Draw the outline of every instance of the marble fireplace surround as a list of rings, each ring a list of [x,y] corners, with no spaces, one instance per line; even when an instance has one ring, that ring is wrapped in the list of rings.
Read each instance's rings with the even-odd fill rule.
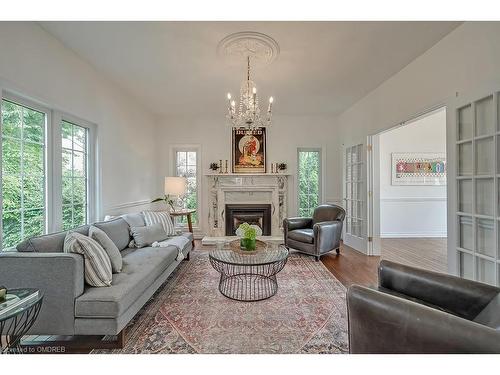
[[[287,217],[287,201],[288,179],[289,175],[283,174],[231,174],[213,174],[207,175],[209,182],[209,197],[208,201],[209,207],[208,220],[209,226],[207,235],[213,237],[222,237],[226,236],[225,229],[225,210],[226,204],[271,204],[271,236],[282,236],[282,225],[283,219]]]

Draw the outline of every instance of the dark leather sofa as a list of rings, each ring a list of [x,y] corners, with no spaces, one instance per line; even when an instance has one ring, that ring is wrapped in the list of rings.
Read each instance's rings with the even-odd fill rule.
[[[314,211],[312,218],[299,217],[293,218],[288,218],[283,220],[285,246],[292,248],[306,254],[315,256],[318,262],[321,255],[333,250],[340,251],[340,243],[342,232],[343,221],[345,217],[345,211],[341,206],[326,204],[317,207]]]
[[[359,286],[351,286],[347,293],[350,353],[500,353],[500,288],[444,274],[424,270],[382,260],[379,267],[379,284],[377,290]]]

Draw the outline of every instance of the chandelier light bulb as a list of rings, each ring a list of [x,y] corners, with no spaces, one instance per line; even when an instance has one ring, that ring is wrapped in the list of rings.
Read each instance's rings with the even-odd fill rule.
[[[257,91],[256,87],[253,87],[253,93],[254,95],[258,92]]]
[[[231,98],[231,94],[229,93],[227,93],[227,99],[230,100]]]
[[[271,103],[272,104],[274,100],[275,99],[271,96],[269,99],[269,103]]]
[[[231,101],[231,106],[234,107],[235,107],[235,101],[233,101],[235,100]]]

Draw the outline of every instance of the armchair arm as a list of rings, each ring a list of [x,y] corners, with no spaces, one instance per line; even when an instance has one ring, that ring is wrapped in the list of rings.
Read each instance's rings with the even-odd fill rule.
[[[314,239],[318,255],[331,250],[339,248],[340,244],[340,240],[342,231],[342,221],[326,221],[314,224],[313,228],[314,234]]]
[[[348,289],[347,296],[349,332],[349,347],[351,353],[496,353],[500,353],[500,332],[495,330],[453,315],[407,300],[360,286],[353,286]]]
[[[379,287],[389,289],[443,308],[469,320],[474,319],[485,306],[500,292],[499,288],[449,275],[425,270],[383,260],[379,266]]]
[[[18,288],[27,287],[36,288],[44,293],[44,298],[39,315],[29,334],[53,334],[70,335],[74,334],[74,304],[75,298],[81,295],[84,289],[84,259],[80,254],[64,253],[39,253],[35,252],[29,253],[8,252],[0,254],[0,283],[9,288]]]

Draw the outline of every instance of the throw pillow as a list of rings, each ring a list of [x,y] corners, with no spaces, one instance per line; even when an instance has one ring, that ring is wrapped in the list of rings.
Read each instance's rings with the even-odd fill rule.
[[[84,274],[85,280],[89,285],[97,287],[110,286],[112,279],[112,271],[110,259],[101,245],[93,239],[87,236],[74,232],[68,232],[64,241],[64,252],[75,253],[80,254],[84,256]]]
[[[137,248],[141,248],[143,247],[152,245],[155,241],[163,241],[168,237],[165,232],[162,225],[159,223],[147,226],[131,227],[130,230],[135,242]]]
[[[169,213],[164,211],[159,212],[155,211],[142,211],[145,220],[146,226],[149,226],[157,223],[161,224],[167,236],[171,236],[175,235],[175,229],[171,218]]]
[[[107,254],[110,260],[113,273],[117,273],[121,272],[123,264],[122,256],[118,248],[114,243],[108,236],[104,231],[94,226],[90,226],[89,231],[89,237],[97,241],[103,248]]]

